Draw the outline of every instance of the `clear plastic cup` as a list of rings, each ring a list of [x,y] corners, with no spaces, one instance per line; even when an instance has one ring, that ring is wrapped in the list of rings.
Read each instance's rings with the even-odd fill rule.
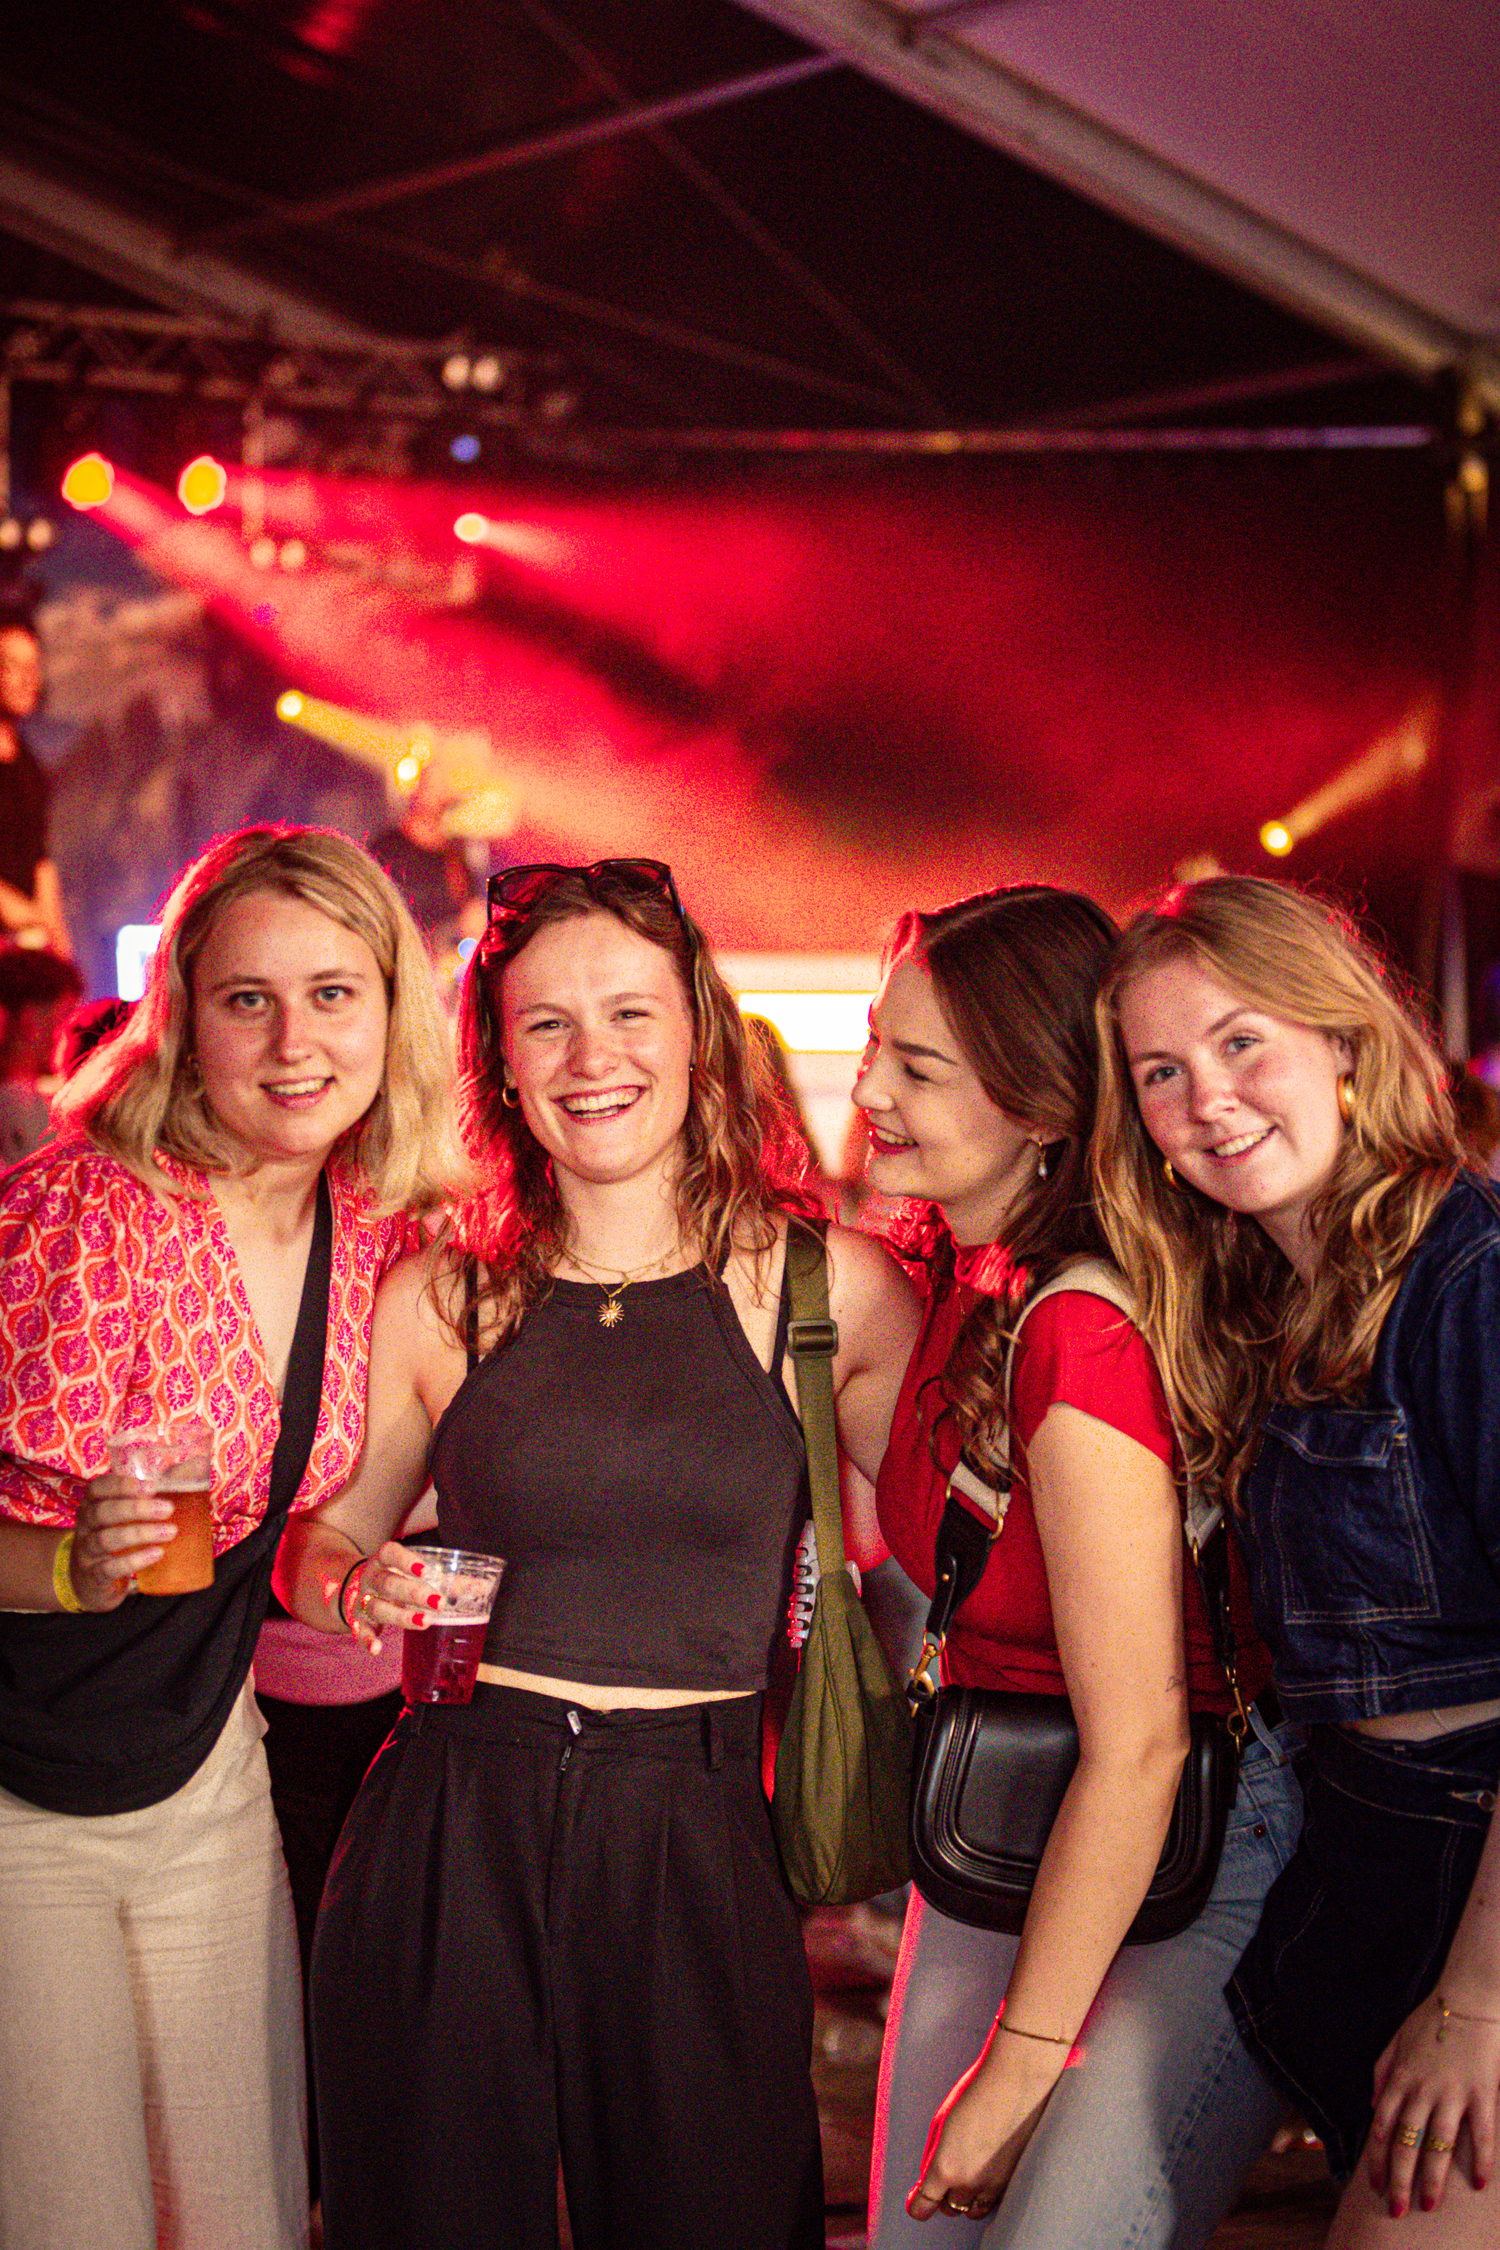
[[[420,1628],[408,1628],[403,1635],[402,1689],[408,1703],[466,1703],[471,1700],[496,1593],[505,1565],[501,1558],[462,1551],[421,1547],[424,1570],[415,1599],[429,1603],[429,1622]]]
[[[203,1419],[186,1418],[112,1435],[108,1442],[111,1470],[172,1501],[177,1536],[168,1543],[160,1560],[135,1576],[141,1593],[165,1595],[196,1591],[212,1585],[214,1572],[212,1498],[213,1472],[213,1431]]]

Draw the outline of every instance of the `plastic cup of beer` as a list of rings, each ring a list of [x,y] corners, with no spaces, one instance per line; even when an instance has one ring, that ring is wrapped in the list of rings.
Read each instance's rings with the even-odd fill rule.
[[[207,1423],[193,1417],[114,1434],[109,1440],[110,1465],[115,1474],[137,1480],[143,1488],[172,1501],[176,1533],[157,1562],[136,1574],[136,1583],[142,1594],[165,1595],[197,1591],[212,1585],[214,1572],[212,1502],[213,1466],[213,1431]]]
[[[459,1704],[471,1701],[498,1585],[505,1566],[501,1558],[457,1550],[420,1548],[424,1568],[417,1600],[428,1604],[428,1623],[404,1630],[402,1686],[406,1702]]]

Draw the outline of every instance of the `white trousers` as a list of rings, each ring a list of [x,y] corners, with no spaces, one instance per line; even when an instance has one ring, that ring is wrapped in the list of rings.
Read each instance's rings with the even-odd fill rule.
[[[91,1817],[49,1813],[0,1790],[0,2243],[4,2250],[305,2250],[308,2228],[305,2095],[298,1958],[292,1908],[260,1743],[265,1727],[248,1684],[208,1758],[184,1788],[138,1812]]]

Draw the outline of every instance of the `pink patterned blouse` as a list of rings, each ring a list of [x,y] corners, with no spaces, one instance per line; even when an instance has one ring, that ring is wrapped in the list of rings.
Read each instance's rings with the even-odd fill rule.
[[[75,1519],[81,1483],[107,1468],[107,1437],[167,1416],[201,1415],[215,1430],[215,1552],[222,1554],[243,1540],[264,1517],[281,1409],[229,1238],[207,1179],[161,1157],[163,1175],[187,1192],[159,1195],[81,1136],[50,1145],[0,1178],[0,1516],[63,1528]],[[332,1496],[349,1477],[363,1446],[368,1354],[376,1284],[408,1243],[409,1221],[371,1215],[368,1194],[331,1169],[332,1265],[322,1399],[312,1451],[292,1508],[301,1512]]]

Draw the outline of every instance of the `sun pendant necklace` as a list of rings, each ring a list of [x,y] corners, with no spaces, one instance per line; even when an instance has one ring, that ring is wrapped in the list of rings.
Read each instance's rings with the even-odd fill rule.
[[[674,1246],[652,1262],[630,1271],[616,1270],[617,1277],[611,1286],[608,1269],[600,1270],[573,1252],[567,1252],[569,1262],[590,1276],[601,1287],[602,1299],[596,1316],[600,1326],[612,1330],[622,1323],[624,1316],[623,1296],[629,1286],[654,1274],[678,1254],[678,1246]]]

